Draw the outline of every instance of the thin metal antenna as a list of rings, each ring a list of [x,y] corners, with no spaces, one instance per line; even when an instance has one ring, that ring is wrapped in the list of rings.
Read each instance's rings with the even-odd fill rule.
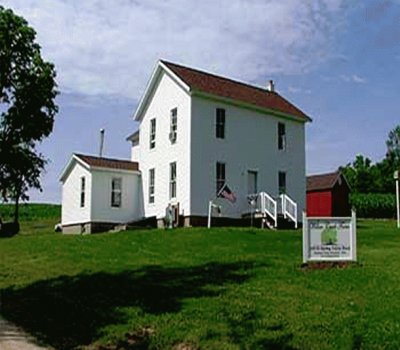
[[[104,137],[105,131],[102,127],[102,129],[100,129],[100,138],[99,153],[99,157],[102,157],[103,153],[104,141]]]

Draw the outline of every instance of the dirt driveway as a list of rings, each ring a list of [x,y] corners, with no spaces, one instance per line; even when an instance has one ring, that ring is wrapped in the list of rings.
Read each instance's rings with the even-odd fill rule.
[[[50,350],[50,348],[47,348],[36,345],[34,339],[21,329],[16,326],[5,320],[0,316],[0,349],[3,350]]]

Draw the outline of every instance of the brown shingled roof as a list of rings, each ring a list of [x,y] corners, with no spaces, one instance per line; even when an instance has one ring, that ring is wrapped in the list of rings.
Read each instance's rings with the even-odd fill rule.
[[[247,84],[194,69],[186,67],[165,61],[160,61],[165,65],[192,89],[226,98],[251,104],[256,106],[281,112],[297,117],[304,122],[312,120],[302,111],[275,92],[271,92],[263,88],[252,86]]]
[[[307,192],[310,191],[314,191],[325,190],[333,188],[336,182],[336,181],[341,174],[340,172],[336,171],[337,172],[324,174],[309,176],[307,178]]]
[[[75,153],[74,155],[79,158],[90,166],[97,167],[113,169],[125,170],[138,171],[138,163],[127,160],[114,159],[101,157],[78,154]]]

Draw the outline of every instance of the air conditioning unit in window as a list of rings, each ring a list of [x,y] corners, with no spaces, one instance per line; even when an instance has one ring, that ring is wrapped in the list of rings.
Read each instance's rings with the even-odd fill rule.
[[[177,137],[177,133],[174,131],[173,131],[169,133],[169,138],[172,143],[174,143],[176,141]]]

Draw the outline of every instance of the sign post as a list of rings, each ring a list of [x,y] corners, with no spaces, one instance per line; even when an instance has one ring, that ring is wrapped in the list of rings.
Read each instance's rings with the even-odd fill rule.
[[[305,212],[303,212],[303,262],[316,261],[356,261],[356,214],[353,209],[351,217],[307,217]]]
[[[308,231],[308,225],[306,211],[303,211],[302,217],[303,221],[303,263],[307,263],[308,251],[309,244],[308,239],[309,238]]]
[[[209,201],[208,212],[208,221],[207,226],[209,230],[211,227],[211,221],[213,208],[217,209],[219,216],[221,213],[221,206],[214,204],[212,200]]]
[[[396,182],[396,198],[397,216],[397,227],[400,228],[400,191],[399,180],[400,182],[399,176],[400,178],[399,170],[396,170],[394,174],[394,178]]]

